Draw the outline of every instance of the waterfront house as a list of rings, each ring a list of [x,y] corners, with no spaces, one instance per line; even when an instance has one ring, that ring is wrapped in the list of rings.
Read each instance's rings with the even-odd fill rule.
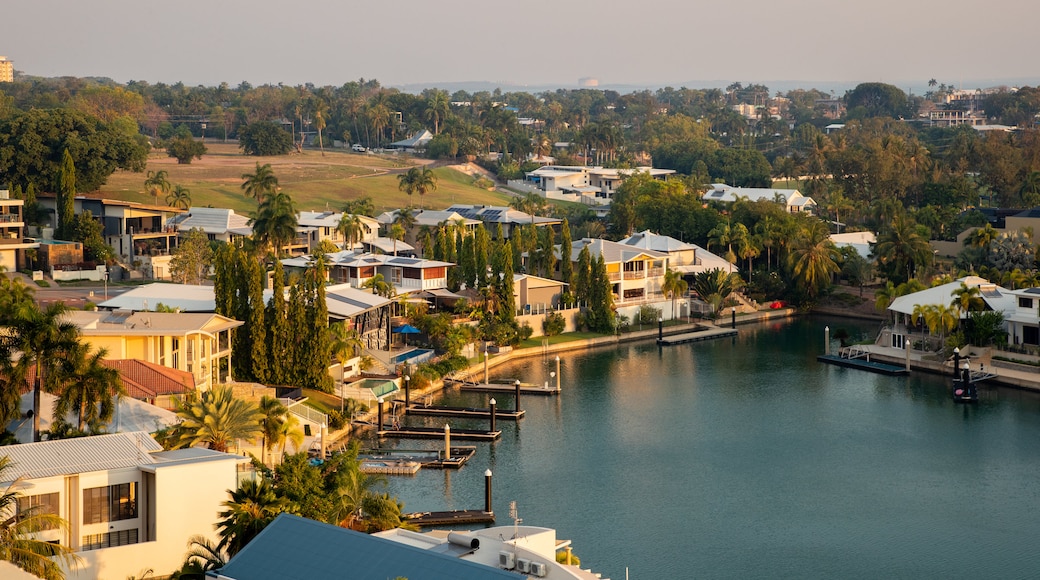
[[[566,290],[567,284],[563,282],[527,274],[514,274],[514,281],[513,288],[515,307],[518,313],[529,314],[543,314],[548,311],[559,308],[561,295]]]
[[[403,241],[412,246],[416,245],[422,236],[422,232],[427,230],[431,232],[431,236],[435,236],[436,231],[440,226],[449,224],[465,228],[467,235],[473,231],[480,222],[479,220],[467,217],[458,212],[451,210],[438,210],[412,209],[412,216],[415,224],[406,230]],[[400,212],[405,210],[394,210],[380,214],[376,219],[383,227],[384,234],[388,236],[391,228],[398,218]],[[400,249],[402,243],[398,242],[398,253],[406,253]]]
[[[115,433],[144,432],[151,433],[177,424],[182,421],[174,412],[126,395],[115,401],[113,417],[107,422],[99,426],[101,431],[108,434]],[[20,416],[9,423],[6,428],[15,438],[18,443],[33,443],[34,414],[39,414],[41,435],[45,439],[49,438],[46,432],[54,427],[55,412],[58,396],[47,392],[40,392],[40,409],[34,409],[34,393],[27,383],[20,400]],[[74,410],[70,410],[63,419],[64,424],[75,427],[78,425],[78,413]],[[134,389],[124,380],[124,384],[131,393]]]
[[[40,248],[39,243],[34,239],[26,239],[25,234],[25,224],[23,218],[24,199],[12,199],[8,190],[0,190],[0,266],[10,272],[19,271],[27,266],[25,251]]]
[[[601,239],[583,238],[572,243],[570,260],[576,265],[583,249],[587,247],[593,261],[602,256],[606,266],[608,278],[611,284],[614,301],[619,313],[631,317],[637,312],[640,306],[648,304],[664,310],[666,316],[670,313],[671,302],[665,298],[662,289],[665,271],[669,266],[668,254]]]
[[[952,282],[895,298],[888,307],[888,311],[892,313],[894,322],[891,326],[884,328],[878,340],[879,344],[901,349],[905,347],[906,341],[923,339],[920,335],[913,335],[914,324],[913,315],[916,307],[935,306],[944,306],[949,307],[955,298],[955,294],[963,285],[978,288],[985,310],[1001,312],[1006,320],[1015,314],[1017,301],[1013,293],[983,278],[976,276],[966,276]],[[957,311],[958,318],[962,320],[968,317],[968,312]],[[921,330],[927,332],[927,326]]]
[[[406,294],[412,292],[447,288],[447,269],[455,266],[453,263],[409,257],[367,253],[361,254],[349,251],[327,254],[330,260],[328,278],[334,283],[344,283],[356,288],[360,288],[379,273],[383,279],[394,286],[396,294]],[[310,260],[306,256],[281,260],[284,266],[295,271],[301,271],[312,266]]]
[[[784,207],[785,211],[792,213],[802,213],[815,214],[817,203],[811,198],[803,195],[796,189],[732,187],[722,183],[716,183],[701,196],[705,202],[713,201],[723,203],[733,203],[741,199],[745,199],[752,202],[763,200],[776,202]]]
[[[232,332],[244,323],[217,314],[205,313],[187,313],[137,312],[118,310],[114,311],[69,311],[64,319],[76,325],[80,333],[80,340],[95,349],[106,348],[111,359],[137,359],[189,373],[193,376],[196,388],[205,392],[215,384],[231,381]]]
[[[1035,287],[1018,290],[1013,290],[1009,292],[1015,299],[1015,309],[1009,313],[1005,313],[1005,320],[1007,324],[1008,337],[1007,341],[1009,345],[1023,346],[1037,348],[1040,344],[1040,288]]]
[[[190,538],[197,535],[215,543],[218,539],[214,526],[228,490],[239,487],[239,474],[248,473],[248,458],[201,448],[166,451],[145,432],[102,435],[6,446],[2,453],[10,458],[14,466],[4,473],[9,479],[21,478],[19,506],[56,514],[68,522],[68,529],[41,530],[37,537],[70,547],[80,559],[78,565],[63,568],[67,579],[125,578],[139,575],[144,568],[164,576],[181,567]]]
[[[637,248],[668,254],[668,268],[681,272],[685,276],[718,269],[728,272],[738,272],[739,270],[735,265],[695,244],[687,243],[668,236],[657,234],[646,230],[620,240],[619,243]]]

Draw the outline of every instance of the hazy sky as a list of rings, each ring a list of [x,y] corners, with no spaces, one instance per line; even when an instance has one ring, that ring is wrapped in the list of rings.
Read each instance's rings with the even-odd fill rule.
[[[1040,37],[1035,28],[1040,12],[1038,0],[869,0],[741,0],[735,1],[643,0],[623,3],[598,0],[533,0],[513,2],[462,0],[176,0],[3,0],[0,10],[0,53],[15,61],[15,69],[40,76],[107,76],[121,82],[140,80],[213,85],[221,82],[341,84],[350,80],[375,78],[385,85],[469,81],[538,85],[574,86],[581,77],[596,77],[602,84],[652,86],[698,81],[746,82],[791,81],[879,81],[923,87],[930,77],[952,85],[998,79],[1040,79]]]

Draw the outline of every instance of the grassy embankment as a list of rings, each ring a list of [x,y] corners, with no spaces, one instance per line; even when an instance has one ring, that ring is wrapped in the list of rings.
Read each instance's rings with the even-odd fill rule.
[[[187,165],[181,165],[161,152],[154,152],[148,161],[147,171],[167,170],[171,184],[182,185],[190,190],[193,205],[231,208],[244,215],[256,209],[256,203],[241,193],[242,174],[254,172],[256,163],[270,163],[283,190],[291,195],[299,210],[340,209],[344,201],[369,195],[379,211],[423,203],[427,208],[442,209],[454,203],[501,205],[508,203],[508,196],[472,186],[474,177],[448,167],[440,167],[433,170],[438,180],[438,188],[421,200],[398,190],[397,174],[423,161],[407,156],[358,154],[337,150],[327,150],[324,157],[316,150],[305,150],[302,154],[268,157],[253,157],[242,154],[234,143],[206,143],[209,153]],[[148,203],[157,203],[144,189],[145,173],[119,171],[111,176],[100,192],[107,198]]]

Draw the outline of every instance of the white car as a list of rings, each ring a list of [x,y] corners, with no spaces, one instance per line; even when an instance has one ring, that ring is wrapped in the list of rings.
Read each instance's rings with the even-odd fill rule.
[[[366,148],[360,144],[355,144],[351,146],[352,151],[361,153],[362,152],[366,152]]]

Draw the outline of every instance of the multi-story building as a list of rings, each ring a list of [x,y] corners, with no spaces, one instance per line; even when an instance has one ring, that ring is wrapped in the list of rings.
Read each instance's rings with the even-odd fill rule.
[[[25,250],[40,248],[35,239],[24,238],[23,200],[11,198],[8,190],[0,190],[0,265],[8,271],[16,271],[26,267]]]
[[[33,507],[42,512],[56,514],[68,522],[68,527],[39,531],[38,538],[72,548],[79,562],[62,568],[69,580],[96,578],[124,578],[139,575],[143,569],[151,569],[161,575],[172,573],[182,565],[189,541],[195,535],[216,542],[215,526],[228,490],[238,488],[240,472],[244,474],[248,458],[201,448],[166,451],[145,432],[102,435],[6,446],[3,452],[14,465],[3,474],[11,479],[0,484],[5,487],[21,477],[19,508]]]
[[[562,223],[562,219],[536,216],[505,206],[464,205],[457,204],[449,207],[447,211],[453,211],[467,218],[482,221],[493,238],[501,225],[503,234],[505,239],[510,239],[515,228],[531,225],[538,227],[557,226]]]
[[[619,313],[630,315],[643,304],[662,302],[668,303],[662,291],[664,276],[669,264],[669,259],[666,253],[638,248],[624,244],[605,240],[585,238],[572,243],[571,256],[572,263],[577,264],[582,250],[586,247],[594,260],[602,256],[605,263],[608,277]]]
[[[805,196],[797,190],[791,189],[733,187],[720,183],[712,184],[712,188],[705,192],[701,197],[705,202],[712,201],[724,203],[733,203],[741,199],[753,202],[761,200],[772,201],[782,205],[788,213],[804,213],[813,214],[817,207],[816,202],[810,197]]]
[[[14,78],[14,66],[13,61],[4,56],[0,56],[0,82],[13,82]]]
[[[676,172],[669,169],[658,169],[650,167],[638,167],[634,169],[617,169],[594,166],[562,166],[548,165],[526,174],[524,180],[510,180],[508,186],[528,192],[533,192],[548,198],[600,206],[609,205],[613,194],[623,177],[637,172],[646,173],[657,179],[663,179]]]
[[[418,258],[367,253],[361,254],[347,251],[329,255],[330,260],[328,277],[331,282],[341,284],[349,284],[355,288],[360,288],[377,275],[382,275],[384,280],[394,286],[396,294],[405,294],[418,291],[442,289],[447,287],[447,270],[455,265],[447,262]],[[282,260],[283,265],[287,268],[303,270],[311,266],[310,260],[307,256]]]
[[[338,247],[348,250],[353,249],[346,247],[347,241],[339,227],[345,213],[328,211],[321,212],[301,211],[298,217],[298,224],[308,241],[308,252],[312,251],[324,240],[329,240]],[[375,219],[367,216],[357,215],[362,231],[357,243],[370,242],[378,238],[380,223]]]

